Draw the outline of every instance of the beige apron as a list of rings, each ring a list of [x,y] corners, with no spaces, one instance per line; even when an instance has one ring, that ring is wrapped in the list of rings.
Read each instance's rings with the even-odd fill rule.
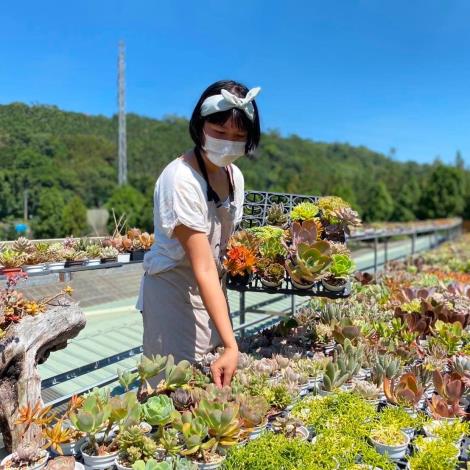
[[[155,354],[167,355],[172,353],[176,362],[185,359],[191,362],[199,361],[202,356],[221,343],[218,333],[204,306],[189,260],[186,257],[182,264],[166,272],[151,275],[145,273],[143,283],[143,322],[144,326],[143,345],[144,355],[149,356]],[[236,210],[233,200],[233,181],[229,170],[230,190],[229,204],[220,204],[218,198],[208,184],[208,216],[210,223],[210,232],[207,236],[221,277],[222,269],[222,258],[225,252],[228,241],[233,232]],[[201,168],[204,177],[208,182],[205,168]],[[216,201],[211,199],[214,194]]]

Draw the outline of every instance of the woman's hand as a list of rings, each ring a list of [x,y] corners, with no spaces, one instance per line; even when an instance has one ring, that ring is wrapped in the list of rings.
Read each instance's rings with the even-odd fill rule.
[[[232,378],[236,372],[237,367],[238,363],[238,346],[225,347],[223,354],[215,361],[211,365],[211,371],[214,382],[216,386],[220,388],[224,386],[230,386]]]

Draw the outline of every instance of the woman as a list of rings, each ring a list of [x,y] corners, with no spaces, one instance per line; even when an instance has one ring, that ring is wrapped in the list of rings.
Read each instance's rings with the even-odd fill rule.
[[[221,282],[222,272],[221,266],[227,243],[243,213],[244,181],[241,172],[233,163],[238,158],[254,151],[260,141],[260,124],[257,106],[254,100],[261,88],[249,90],[242,84],[232,81],[219,81],[208,87],[201,96],[192,114],[189,129],[195,148],[170,163],[163,171],[157,181],[154,196],[154,212],[155,242],[144,260],[144,274],[137,308],[142,311],[144,324],[143,345],[145,355],[159,354],[163,355],[172,354],[177,362],[184,359],[194,362],[218,345],[224,346],[224,353],[210,366],[216,386],[229,385],[237,367],[238,349],[229,315],[228,304]]]

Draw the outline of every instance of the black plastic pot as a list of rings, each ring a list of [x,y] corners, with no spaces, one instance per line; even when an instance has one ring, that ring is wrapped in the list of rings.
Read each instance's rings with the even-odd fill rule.
[[[253,278],[252,274],[248,275],[243,275],[245,276],[237,275],[235,276],[229,275],[230,281],[233,285],[238,286],[246,286],[251,282]]]
[[[86,260],[66,260],[65,263],[64,267],[66,268],[76,266],[81,266],[85,264]]]
[[[137,250],[131,251],[130,256],[130,261],[143,261],[145,252],[145,250],[141,249]]]

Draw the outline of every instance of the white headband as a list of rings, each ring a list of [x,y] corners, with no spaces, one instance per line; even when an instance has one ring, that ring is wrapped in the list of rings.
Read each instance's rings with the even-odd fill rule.
[[[254,107],[252,102],[262,89],[259,87],[255,87],[248,92],[245,98],[241,98],[224,89],[221,90],[221,94],[211,96],[205,99],[201,107],[201,116],[205,116],[219,112],[235,108],[243,110],[249,119],[252,121],[254,120]]]

